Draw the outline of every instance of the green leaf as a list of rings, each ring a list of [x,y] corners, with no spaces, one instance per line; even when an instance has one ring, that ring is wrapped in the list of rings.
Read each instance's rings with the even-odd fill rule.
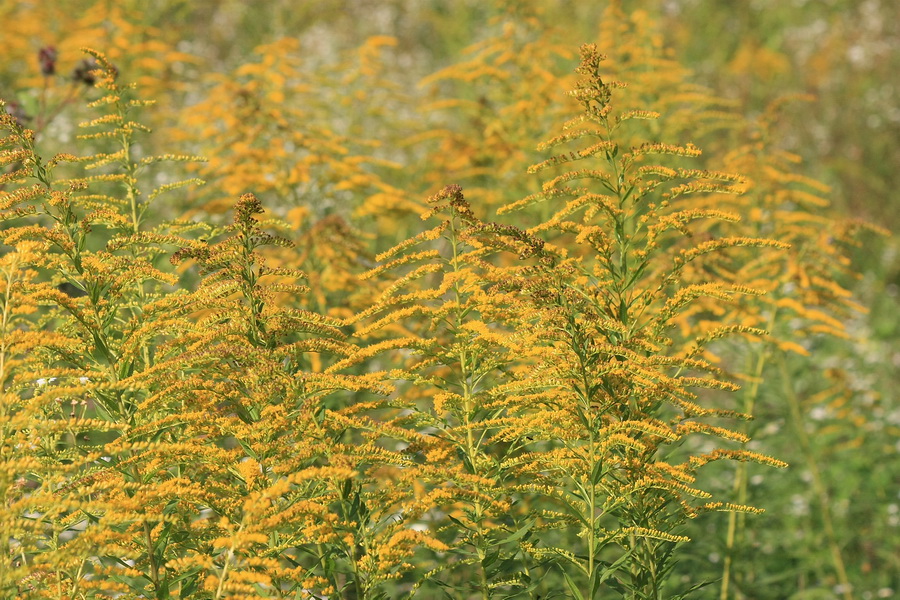
[[[450,521],[456,524],[465,530],[470,531],[474,531],[472,528],[466,525],[451,515],[448,514],[447,517]]]
[[[197,590],[199,583],[199,568],[176,579],[173,583],[183,579],[185,581],[181,586],[180,598],[192,598]]]
[[[500,555],[499,548],[495,551],[486,553],[484,557],[481,561],[482,567],[487,571],[490,566],[496,562]]]
[[[172,523],[166,523],[161,532],[153,544],[153,551],[156,556],[157,554],[157,559],[161,561],[164,557],[165,548],[167,548],[169,536],[172,530]]]
[[[519,540],[529,533],[530,529],[535,524],[535,519],[531,519],[533,520],[527,521],[525,525],[502,540],[493,543],[492,545],[500,545]]]
[[[237,439],[238,443],[247,455],[252,458],[258,462],[258,456],[246,442],[240,439]]]
[[[628,551],[612,563],[604,563],[604,568],[600,577],[595,577],[592,589],[592,598],[595,597],[599,588],[604,582],[608,582],[609,586],[618,591],[622,591],[616,580],[610,579],[620,568],[624,564],[630,559],[632,552]]]
[[[595,486],[599,484],[605,472],[604,465],[603,461],[599,461],[595,463],[592,469],[591,477],[590,482]]]
[[[562,573],[564,577],[569,588],[576,600],[586,600],[576,585],[567,572],[563,569]]]
[[[705,581],[693,585],[681,592],[672,597],[672,600],[681,600],[685,599],[688,595],[695,591],[712,584],[717,582],[722,578],[717,578],[717,579]]]

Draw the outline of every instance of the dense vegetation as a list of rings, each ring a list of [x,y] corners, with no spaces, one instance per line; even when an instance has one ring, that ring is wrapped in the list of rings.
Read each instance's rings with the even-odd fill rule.
[[[9,598],[631,598],[888,598],[900,588],[898,555],[900,410],[889,388],[897,373],[897,250],[889,192],[899,174],[889,164],[900,112],[881,59],[897,44],[887,4],[743,8],[734,15],[710,2],[639,3],[490,2],[266,3],[251,10],[240,2],[112,3],[70,0],[65,6],[0,0],[5,62],[0,68],[0,464],[0,590]],[[828,30],[821,48],[781,39],[842,10],[865,18]],[[809,125],[804,115],[839,110],[839,117]],[[843,51],[860,64],[851,75],[839,62]]]

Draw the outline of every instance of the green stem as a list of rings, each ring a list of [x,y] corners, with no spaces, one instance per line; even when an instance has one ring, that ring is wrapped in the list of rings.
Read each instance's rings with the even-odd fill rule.
[[[790,383],[792,380],[788,371],[786,356],[782,352],[778,360],[785,393],[790,407],[791,417],[795,432],[798,438],[803,456],[812,478],[813,488],[819,502],[824,531],[838,581],[843,591],[841,596],[846,600],[850,600],[854,598],[834,528],[830,507],[830,496],[821,474],[809,436],[804,426],[801,403]]]
[[[591,598],[594,582],[596,575],[595,571],[596,551],[596,486],[591,478],[596,460],[595,434],[592,427],[590,432],[589,441],[589,484],[590,488],[589,495],[589,520],[590,526],[588,538],[589,545],[588,568],[588,591],[587,598]]]
[[[217,600],[222,597],[225,590],[225,584],[227,579],[229,568],[236,548],[236,544],[233,540],[225,556],[225,561],[214,598]],[[239,536],[243,530],[245,523],[242,521],[236,534],[235,537]]]
[[[745,521],[745,514],[732,511],[729,514],[725,553],[723,568],[722,582],[720,587],[719,600],[727,600],[731,587],[735,548],[741,538]],[[765,366],[770,356],[770,350],[766,347],[761,347],[757,356],[750,387],[745,397],[742,412],[746,414],[752,414],[759,392]],[[747,463],[739,462],[736,469],[732,490],[737,504],[746,505],[748,491],[747,484],[748,475]],[[770,331],[776,322],[777,311],[773,311],[768,324]]]
[[[463,421],[466,432],[466,444],[465,451],[473,472],[477,475],[476,468],[478,451],[472,427],[471,416],[474,410],[468,363],[468,355],[464,345],[460,345],[459,355],[460,371],[460,382],[462,390],[463,404]],[[482,600],[489,600],[491,596],[486,570],[483,562],[486,555],[484,531],[482,525],[484,509],[480,497],[480,486],[476,483],[474,488],[475,496],[474,504],[476,535],[475,540],[475,547],[479,562],[479,580],[480,592]],[[451,243],[453,256],[452,261],[453,274],[459,273],[459,261],[458,240],[456,235],[455,220],[452,220],[450,230]],[[461,330],[463,323],[460,311],[462,296],[459,287],[458,281],[454,281],[453,288],[457,308],[455,316],[455,334]]]

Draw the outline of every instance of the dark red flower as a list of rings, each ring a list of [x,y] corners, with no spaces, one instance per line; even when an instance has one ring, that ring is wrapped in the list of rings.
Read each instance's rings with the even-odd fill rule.
[[[45,46],[39,50],[38,58],[41,71],[44,76],[50,76],[55,74],[56,69],[57,51],[54,46]]]

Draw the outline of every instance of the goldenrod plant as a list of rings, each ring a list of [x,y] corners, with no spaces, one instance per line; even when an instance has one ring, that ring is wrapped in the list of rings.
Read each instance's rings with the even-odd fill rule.
[[[385,259],[404,253],[372,273],[409,265],[416,266],[388,289],[371,312],[380,318],[358,332],[397,328],[408,335],[385,339],[349,360],[357,361],[374,352],[404,346],[424,356],[417,368],[442,366],[446,374],[420,383],[436,386],[425,408],[410,406],[462,460],[462,472],[479,479],[454,483],[466,520],[453,519],[467,532],[462,539],[480,576],[477,589],[483,599],[519,586],[534,591],[525,555],[542,568],[558,564],[572,595],[593,598],[609,587],[638,598],[660,598],[675,544],[687,540],[676,531],[683,520],[705,510],[755,510],[749,507],[719,502],[691,505],[689,497],[709,498],[705,492],[690,487],[696,469],[710,461],[728,458],[784,466],[780,461],[742,449],[717,449],[673,465],[664,461],[666,446],[696,432],[744,442],[744,435],[703,421],[699,418],[734,415],[735,411],[701,406],[690,388],[737,389],[732,382],[698,374],[718,370],[698,356],[705,343],[727,334],[764,335],[764,331],[736,324],[691,334],[690,317],[676,342],[666,332],[703,295],[722,301],[755,291],[743,286],[688,280],[705,274],[697,265],[708,255],[746,247],[787,247],[768,238],[728,237],[684,245],[678,239],[690,235],[689,223],[701,219],[738,220],[736,215],[714,210],[672,206],[693,194],[740,193],[740,176],[648,163],[653,155],[695,156],[697,148],[645,142],[618,153],[617,133],[631,119],[658,117],[647,110],[612,111],[611,99],[616,86],[601,79],[601,56],[593,46],[585,46],[580,71],[584,78],[572,94],[581,102],[584,114],[568,122],[567,131],[544,145],[551,148],[577,140],[594,139],[588,149],[556,155],[532,168],[539,172],[584,159],[605,159],[604,168],[562,171],[537,194],[501,209],[501,213],[541,202],[564,205],[548,220],[526,230],[476,220],[460,189],[449,187],[433,199],[451,218],[383,255]],[[513,529],[494,516],[488,529],[491,503],[521,495],[525,511]],[[545,545],[528,535],[532,526],[539,530],[574,529],[581,541],[574,548]],[[534,262],[513,269],[485,261],[500,249]],[[409,251],[421,243],[447,237],[446,258],[437,250]],[[433,288],[401,294],[412,283],[438,275]],[[519,375],[507,385],[490,385],[490,377],[505,372]],[[522,558],[500,546],[511,539],[522,542]],[[427,339],[406,321],[427,320]],[[569,184],[598,182],[599,193]],[[517,334],[501,334],[512,323]],[[459,247],[463,241],[474,247],[466,252]]]
[[[0,71],[0,309],[0,597],[21,598],[307,598],[319,600],[690,598],[886,597],[896,560],[890,551],[896,422],[886,384],[875,379],[876,350],[862,305],[891,284],[852,262],[882,230],[831,211],[829,190],[792,151],[783,102],[754,114],[728,90],[708,90],[668,44],[659,11],[640,2],[387,2],[313,11],[276,0],[254,14],[234,3],[163,3],[145,7],[76,0],[63,12],[39,4],[0,0],[9,58]],[[731,67],[745,71],[768,52],[752,44]],[[248,30],[226,46],[229,26]]]
[[[162,292],[178,278],[157,268],[162,250],[141,237],[153,233],[147,226],[147,210],[156,196],[196,181],[183,179],[148,189],[139,182],[143,172],[160,162],[192,160],[186,156],[135,156],[136,139],[145,128],[134,120],[136,111],[146,103],[134,97],[131,86],[119,82],[117,69],[100,52],[88,51],[97,67],[89,72],[101,94],[92,104],[106,114],[83,125],[93,132],[83,135],[108,150],[82,158],[62,153],[46,161],[36,152],[34,131],[23,129],[13,117],[3,113],[4,163],[12,168],[3,178],[12,188],[3,191],[7,225],[2,231],[3,243],[19,248],[20,270],[41,273],[40,281],[19,290],[31,298],[34,334],[26,369],[16,378],[28,377],[16,386],[20,409],[13,403],[8,416],[16,421],[29,414],[32,425],[19,423],[13,431],[19,451],[28,447],[36,462],[30,466],[17,466],[16,480],[25,493],[10,507],[17,516],[8,543],[21,565],[29,565],[27,578],[3,580],[6,591],[33,597],[70,597],[132,588],[122,578],[145,577],[159,590],[161,568],[155,552],[164,518],[152,509],[168,492],[151,483],[154,457],[124,442],[130,429],[155,416],[139,409],[152,390],[137,383],[156,359],[156,344],[166,338],[173,305],[177,307],[179,295],[168,297]],[[57,178],[55,172],[67,163],[84,163],[87,172],[77,177]],[[119,561],[128,574],[112,573],[108,561]]]
[[[323,373],[309,355],[351,353],[337,320],[278,302],[277,295],[306,293],[308,288],[290,282],[304,274],[284,267],[269,267],[257,248],[269,245],[290,245],[287,240],[264,232],[254,215],[264,212],[257,197],[247,193],[236,203],[234,221],[223,239],[196,241],[178,251],[172,260],[195,260],[204,277],[191,306],[201,326],[185,329],[165,366],[170,382],[157,397],[157,403],[174,400],[184,407],[177,415],[194,429],[193,444],[216,442],[211,448],[197,452],[203,459],[203,477],[193,479],[215,503],[205,508],[209,515],[190,524],[192,535],[205,543],[170,561],[169,568],[219,599],[257,593],[320,593],[324,596],[369,598],[379,581],[391,578],[401,566],[379,554],[397,558],[405,544],[425,538],[421,533],[404,539],[403,523],[393,518],[397,499],[379,471],[408,462],[377,444],[390,424],[376,422],[364,415],[378,408],[378,402],[355,402],[343,407],[327,403],[334,391],[380,391],[377,378]]]
[[[544,17],[545,10],[534,3],[498,1],[485,3],[491,14],[486,37],[462,49],[464,59],[427,75],[418,83],[431,100],[420,108],[431,126],[411,140],[426,149],[426,167],[421,177],[433,188],[446,184],[439,177],[447,178],[464,187],[473,205],[495,208],[531,187],[518,176],[536,158],[532,141],[550,126],[561,111],[557,98],[566,88],[566,71],[562,66],[577,55],[571,45],[562,41],[564,33]]]
[[[802,158],[776,146],[774,138],[779,118],[787,102],[810,102],[810,97],[785,97],[771,104],[757,121],[744,124],[738,131],[747,141],[724,156],[726,163],[748,175],[748,192],[736,199],[735,209],[749,214],[748,223],[761,235],[769,235],[791,243],[791,249],[780,255],[733,265],[726,271],[736,280],[751,282],[767,292],[758,302],[739,307],[735,317],[770,331],[771,345],[759,347],[748,359],[749,377],[742,410],[754,411],[769,388],[762,383],[772,372],[783,386],[775,391],[787,406],[786,419],[801,447],[803,464],[810,474],[833,572],[844,599],[854,598],[839,543],[836,539],[830,499],[806,429],[806,418],[798,395],[790,385],[789,364],[792,356],[809,356],[823,338],[847,339],[851,337],[846,324],[853,314],[865,311],[847,287],[856,276],[852,266],[851,249],[860,246],[862,236],[887,236],[888,231],[859,219],[835,218],[831,210],[828,185],[792,171]],[[720,598],[732,598],[732,573],[745,522],[736,515],[731,515],[727,529]],[[747,500],[749,475],[744,465],[739,465],[733,486],[740,502]],[[822,370],[823,379],[839,377],[839,372],[833,368]],[[836,394],[832,385],[819,393],[825,398]],[[835,402],[844,402],[846,396],[838,391]],[[737,589],[746,589],[748,583],[738,581]],[[824,348],[816,352],[824,357]]]
[[[297,267],[305,270],[310,278],[309,308],[319,311],[361,310],[367,291],[364,286],[339,306],[331,300],[358,285],[355,266],[371,256],[367,241],[376,236],[394,240],[410,216],[423,210],[388,176],[401,170],[382,147],[391,140],[367,124],[380,122],[399,94],[384,75],[383,52],[397,41],[384,36],[368,39],[359,48],[334,64],[309,64],[301,58],[306,51],[297,38],[285,38],[255,48],[253,55],[230,73],[212,73],[205,78],[206,97],[180,112],[178,121],[170,127],[172,139],[211,158],[196,168],[200,177],[219,183],[196,192],[183,216],[223,214],[229,211],[234,198],[250,189],[281,218],[283,234],[297,238]],[[354,225],[353,219],[374,219],[378,227],[364,231]],[[384,119],[386,127],[398,121]]]
[[[377,170],[400,166],[374,155],[382,142],[352,122],[339,124],[335,111],[347,112],[347,120],[372,102],[375,107],[390,102],[374,93],[388,87],[377,66],[380,51],[392,44],[390,38],[368,40],[357,53],[335,66],[307,65],[301,58],[305,49],[297,38],[285,38],[256,48],[251,58],[228,74],[209,74],[205,98],[182,112],[180,125],[172,129],[173,136],[211,156],[208,162],[200,167],[201,176],[222,182],[215,190],[205,190],[221,196],[209,198],[198,208],[214,213],[227,211],[232,198],[252,188],[264,202],[277,195],[283,205],[295,210],[313,210],[316,219],[331,215],[349,216],[362,196],[383,211],[395,210],[389,204],[406,204],[405,194],[382,181]],[[325,90],[343,88],[343,99],[322,97]],[[368,86],[374,91],[366,94],[361,86]]]
[[[380,363],[391,350],[411,354],[386,376],[406,383],[394,405],[408,414],[401,420],[422,438],[406,450],[423,463],[419,483],[413,494],[427,525],[436,532],[447,551],[412,590],[422,596],[434,592],[435,587],[418,589],[434,580],[453,597],[496,598],[531,592],[538,586],[517,543],[528,539],[537,519],[522,498],[535,490],[509,467],[528,442],[529,423],[538,418],[527,397],[508,393],[509,377],[522,367],[537,340],[530,334],[523,304],[501,290],[504,282],[520,277],[522,266],[504,264],[502,254],[526,258],[538,252],[542,243],[516,228],[480,221],[473,213],[459,185],[450,185],[428,200],[432,208],[423,218],[441,217],[440,223],[378,256],[385,263],[365,274],[370,279],[403,269],[406,273],[393,279],[370,309],[358,315],[357,335],[372,341],[347,361],[354,364],[371,357]]]
[[[751,460],[784,467],[777,459],[727,446],[673,461],[668,450],[695,432],[738,442],[745,436],[707,421],[708,417],[747,416],[700,400],[693,389],[732,390],[737,387],[700,355],[705,345],[724,335],[762,335],[762,330],[725,322],[713,330],[697,326],[691,310],[705,297],[726,304],[734,295],[758,293],[751,288],[709,279],[702,268],[708,257],[754,247],[786,247],[775,239],[732,236],[695,240],[691,225],[697,220],[738,220],[737,214],[692,206],[694,195],[740,193],[741,177],[727,173],[666,166],[653,160],[657,156],[688,158],[700,154],[698,148],[651,141],[620,147],[618,131],[635,119],[657,118],[650,111],[615,107],[615,91],[625,84],[602,79],[602,56],[594,46],[583,46],[579,85],[571,94],[582,104],[583,114],[567,122],[561,133],[542,146],[554,148],[585,140],[587,147],[562,152],[530,168],[534,172],[557,171],[539,193],[503,208],[511,211],[535,202],[550,202],[559,206],[550,219],[529,229],[529,233],[548,236],[540,277],[522,287],[533,298],[542,339],[548,344],[546,357],[527,380],[529,385],[546,389],[540,401],[553,411],[559,448],[544,455],[535,453],[531,476],[548,478],[549,497],[562,504],[556,517],[579,533],[576,548],[534,549],[539,553],[560,555],[567,584],[576,597],[594,598],[609,586],[630,598],[661,598],[676,544],[686,540],[678,531],[684,520],[707,510],[755,511],[750,507],[717,501],[694,503],[691,498],[709,499],[707,492],[691,487],[697,468],[719,459]],[[584,159],[600,165],[568,170]]]

